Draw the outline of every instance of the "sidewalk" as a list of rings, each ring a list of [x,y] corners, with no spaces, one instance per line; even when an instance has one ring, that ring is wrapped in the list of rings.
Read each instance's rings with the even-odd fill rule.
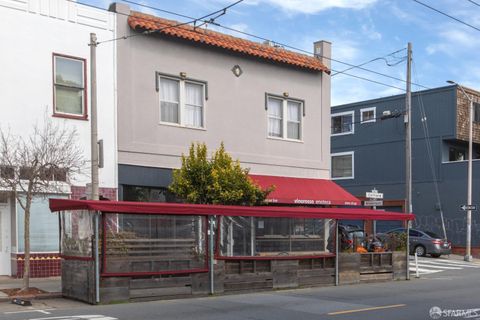
[[[47,292],[36,297],[38,298],[50,298],[57,297],[61,296],[61,277],[51,277],[49,278],[30,278],[30,287],[35,287],[42,290]],[[21,288],[23,283],[23,279],[19,279],[13,278],[6,276],[0,276],[0,289],[8,289]],[[0,291],[0,301],[9,301],[13,299],[6,294]],[[27,297],[31,299],[33,297]]]

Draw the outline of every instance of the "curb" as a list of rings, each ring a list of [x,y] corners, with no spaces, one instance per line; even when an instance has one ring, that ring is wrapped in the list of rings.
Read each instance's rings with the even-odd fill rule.
[[[61,298],[63,297],[61,292],[52,292],[50,293],[46,293],[34,295],[26,296],[12,296],[10,297],[0,298],[0,302],[11,302],[14,298],[18,298],[24,300],[41,300],[55,298]]]

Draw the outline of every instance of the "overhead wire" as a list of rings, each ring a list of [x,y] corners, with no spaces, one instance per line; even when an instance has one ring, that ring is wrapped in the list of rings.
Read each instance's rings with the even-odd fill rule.
[[[297,51],[314,55],[312,52],[270,40],[266,38],[246,32],[222,25],[214,21],[205,19],[224,10],[226,8],[230,8],[234,5],[239,3],[243,0],[234,3],[226,7],[199,18],[193,18],[189,16],[171,11],[162,9],[128,0],[120,0],[127,3],[170,14],[186,18],[193,19],[190,21],[181,23],[154,30],[150,30],[146,32],[142,32],[127,36],[118,37],[114,39],[106,40],[97,42],[96,44],[126,39],[140,35],[144,35],[150,33],[160,32],[166,29],[171,28],[178,27],[200,21],[212,24],[221,28],[235,32],[264,41],[268,41],[285,48],[289,48]],[[360,65],[355,65],[329,57],[322,57],[328,60],[346,65],[353,69],[355,68],[395,80],[397,81],[406,82],[406,80],[365,68]],[[402,91],[405,91],[405,89],[386,83],[345,72],[346,70],[341,71],[330,68],[334,72],[346,75],[353,78],[392,88]],[[74,0],[66,0],[74,3],[84,5],[101,10],[106,10],[104,8]],[[149,21],[155,21],[155,19],[150,19],[146,17],[138,17],[138,19]],[[412,83],[412,85],[428,89],[428,87],[420,84]],[[117,12],[117,14],[128,16],[131,16],[128,14]],[[262,48],[256,48],[260,50]]]
[[[480,7],[480,4],[472,0],[466,0],[469,1],[471,3]]]
[[[393,64],[390,64],[386,58],[395,54],[402,51],[406,50],[406,48],[403,48],[396,51],[381,57],[375,58],[355,66],[350,67],[344,70],[337,72],[336,72],[331,75],[332,77],[336,75],[341,74],[352,69],[361,67],[370,63],[380,60],[384,60],[387,66],[394,66],[406,60],[406,57],[404,57],[399,61]]]
[[[270,42],[274,44],[282,47],[291,49],[296,51],[305,53],[309,55],[317,55],[310,51],[299,48],[293,46],[268,39],[264,37],[230,27],[221,24],[217,22],[209,22],[209,23],[226,30],[232,31],[250,37],[260,40]],[[386,74],[371,69],[363,68],[360,64],[359,66],[346,62],[342,61],[329,57],[322,57],[322,58],[345,65],[353,69],[355,68],[378,75],[398,81],[406,83],[406,80]],[[130,0],[119,0],[124,2],[153,10],[170,14],[185,18],[192,19],[196,19],[190,16],[172,11],[166,10],[151,6],[140,3]],[[430,89],[430,88],[420,84],[412,83],[412,85],[426,89]],[[369,81],[371,80],[363,77],[355,76],[348,74],[349,76],[358,78],[362,80]],[[371,82],[379,84],[378,81],[373,80]],[[331,70],[335,72],[340,72],[335,70]],[[232,6],[231,4],[228,8]],[[387,85],[389,87],[393,86]],[[397,89],[397,87],[392,87]],[[216,11],[219,12],[220,10]]]
[[[447,17],[460,23],[478,31],[480,31],[480,28],[477,27],[451,15],[444,12],[429,5],[422,2],[418,0],[411,0],[434,11]]]
[[[226,14],[227,10],[232,7],[244,1],[245,0],[238,0],[229,5],[213,12],[198,18],[191,18],[191,21],[183,22],[176,24],[164,27],[158,29],[148,30],[138,33],[102,41],[98,41],[96,44],[100,44],[120,40],[124,40],[141,35],[146,35],[154,33],[157,33],[170,28],[174,28],[189,24],[194,23],[198,21],[201,21],[205,23],[214,23],[214,20]],[[205,19],[210,17],[216,15],[215,17],[208,19],[210,20],[205,21]],[[66,0],[71,2],[80,3],[76,1],[70,0]],[[129,3],[134,3],[133,1],[129,1]],[[140,3],[136,5],[141,5]],[[131,16],[126,14],[124,15]],[[97,8],[99,7],[93,6]],[[101,8],[104,10],[106,9]]]
[[[430,139],[428,124],[428,118],[427,118],[422,96],[422,92],[421,91],[416,94],[419,104],[421,121],[427,152],[427,154],[430,166],[434,187],[436,198],[439,206],[440,218],[441,218],[442,230],[444,234],[444,238],[447,239],[446,227],[445,226],[443,207],[438,185],[438,180],[435,168],[435,164],[433,156],[433,151]],[[416,79],[417,77],[415,63],[412,58],[412,62],[413,72]]]

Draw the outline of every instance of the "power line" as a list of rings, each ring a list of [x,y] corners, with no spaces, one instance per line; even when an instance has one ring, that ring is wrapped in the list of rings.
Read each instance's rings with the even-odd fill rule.
[[[163,30],[193,23],[197,21],[201,21],[206,23],[210,23],[216,26],[264,41],[269,41],[275,44],[298,51],[314,55],[312,52],[270,40],[266,38],[228,27],[211,20],[204,20],[205,18],[222,11],[223,9],[218,10],[215,12],[200,18],[195,18],[175,12],[157,8],[152,6],[145,5],[128,0],[121,0],[121,1],[158,11],[186,18],[192,19],[191,21],[165,27],[160,29],[143,32],[128,36],[124,36],[100,42],[101,43],[112,41],[123,40],[136,36],[157,32],[161,32]],[[405,82],[405,80],[358,66],[328,57],[323,57],[329,60],[349,66],[351,69],[356,68],[362,70],[398,81]],[[331,68],[332,71],[337,73],[342,74],[365,81],[400,90],[405,91],[403,88],[398,87],[375,80],[374,80],[344,72],[347,70],[339,71]],[[70,2],[83,5],[97,9],[109,11],[103,8],[73,0],[66,0]],[[150,19],[147,17],[136,17],[139,19],[147,21],[156,21],[154,18]],[[431,89],[420,84],[412,83],[413,85],[429,89]],[[131,16],[128,14],[120,13],[116,13],[125,16]],[[227,7],[230,7],[242,1],[239,1]],[[262,50],[261,48],[257,48],[258,50]]]
[[[399,61],[394,64],[389,64],[387,59],[385,58],[391,56],[397,53],[405,50],[407,48],[403,48],[401,49],[396,51],[392,53],[386,55],[382,57],[375,58],[368,61],[355,66],[350,67],[342,71],[337,72],[331,75],[332,77],[336,75],[341,74],[352,69],[361,67],[372,62],[380,60],[384,60],[387,65],[390,66],[394,66],[406,60],[403,58]]]
[[[233,3],[221,9],[205,15],[199,18],[192,18],[192,21],[177,23],[177,24],[153,30],[149,30],[142,32],[116,38],[97,42],[97,44],[120,40],[125,40],[129,38],[132,38],[139,35],[144,35],[148,34],[157,33],[167,29],[179,27],[193,23],[195,23],[198,21],[203,21],[205,25],[205,23],[214,23],[215,19],[216,19],[226,14],[228,9],[244,1],[242,0],[238,0]],[[203,20],[209,17],[214,16],[212,15],[216,15],[215,17],[211,18],[207,21]],[[133,3],[133,1],[130,2]]]
[[[310,55],[316,55],[309,51],[289,45],[274,41],[261,36],[256,35],[229,27],[216,22],[207,22],[210,23],[221,28],[251,37],[259,40],[271,42],[277,45]],[[342,61],[329,57],[322,57],[331,61],[346,65],[352,69],[355,68],[378,75],[406,83],[406,80],[392,76],[372,70],[358,66]],[[129,0],[121,0],[121,1],[136,5],[142,7],[174,15],[185,18],[191,19],[195,19],[193,17],[175,12],[166,10],[151,6],[139,3]],[[427,89],[431,89],[430,88],[420,84],[412,83],[413,85]],[[357,78],[365,79],[367,78],[358,77]],[[373,80],[371,80],[375,83],[379,83]],[[332,69],[332,71],[339,72]],[[351,75],[349,76],[356,77]]]
[[[470,2],[471,2],[471,3],[476,5],[479,6],[480,6],[480,4],[472,0],[466,0]]]
[[[458,22],[469,27],[474,29],[478,31],[480,31],[480,28],[474,26],[462,20],[452,16],[446,13],[428,5],[422,2],[417,0],[413,0],[413,1],[430,9],[434,11]]]

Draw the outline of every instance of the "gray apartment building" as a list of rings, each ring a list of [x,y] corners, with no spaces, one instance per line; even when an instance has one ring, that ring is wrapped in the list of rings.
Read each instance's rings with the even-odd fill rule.
[[[167,190],[172,178],[172,169],[181,167],[181,153],[187,153],[191,143],[204,142],[210,150],[217,149],[223,141],[227,151],[254,175],[261,175],[260,179],[271,177],[283,177],[325,180],[334,188],[339,188],[329,181],[330,171],[330,42],[316,41],[312,46],[316,56],[296,53],[270,43],[260,43],[214,31],[209,28],[192,26],[155,16],[133,11],[125,4],[114,3],[109,9],[117,13],[117,34],[125,39],[116,41],[118,95],[117,95],[119,191],[119,200],[173,201]],[[322,203],[334,203],[332,199],[316,199]],[[292,187],[292,202],[297,197]]]
[[[465,246],[466,213],[459,208],[467,202],[468,119],[469,101],[458,86],[454,85],[412,93],[412,139],[413,211],[416,215],[415,227],[432,231],[442,234],[441,212],[443,212],[447,235],[455,246]],[[405,126],[404,122],[405,94],[331,107],[331,179],[359,198],[364,198],[366,192],[375,188],[384,194],[384,208],[395,211],[403,210],[405,194]],[[466,93],[472,97],[474,102],[473,167],[473,204],[479,204],[480,198],[480,111],[480,92],[465,88]],[[473,212],[472,245],[478,247],[480,243],[480,219],[477,212]],[[379,224],[378,231],[385,231],[393,225]]]

